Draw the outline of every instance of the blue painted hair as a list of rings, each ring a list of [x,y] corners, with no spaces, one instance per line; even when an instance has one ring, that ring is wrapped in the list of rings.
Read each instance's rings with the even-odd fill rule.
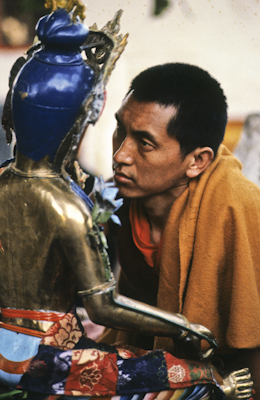
[[[36,27],[36,33],[42,44],[41,49],[35,52],[32,57],[21,69],[13,86],[12,101],[13,124],[17,140],[17,150],[36,162],[47,155],[53,161],[60,144],[73,125],[78,114],[81,105],[92,89],[94,81],[94,73],[90,67],[85,64],[80,52],[80,47],[88,36],[88,28],[83,24],[77,21],[73,22],[71,16],[63,9],[59,9],[40,19]]]

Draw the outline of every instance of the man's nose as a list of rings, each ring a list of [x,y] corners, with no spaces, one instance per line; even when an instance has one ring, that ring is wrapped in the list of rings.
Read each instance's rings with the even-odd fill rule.
[[[114,152],[113,159],[117,164],[128,164],[128,165],[133,163],[134,145],[134,144],[131,138],[126,137],[122,143],[121,144],[119,148],[117,146],[117,150]]]

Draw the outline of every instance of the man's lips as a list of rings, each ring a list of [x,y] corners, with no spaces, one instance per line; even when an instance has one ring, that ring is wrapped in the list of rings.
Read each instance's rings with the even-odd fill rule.
[[[116,172],[115,170],[114,175],[114,179],[119,183],[126,183],[130,181],[133,181],[133,179],[126,175],[121,172]]]

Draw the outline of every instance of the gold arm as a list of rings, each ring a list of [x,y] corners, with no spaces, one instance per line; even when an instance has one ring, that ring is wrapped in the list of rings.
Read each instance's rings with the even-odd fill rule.
[[[180,314],[170,313],[166,311],[135,300],[118,294],[111,286],[105,290],[100,290],[99,284],[92,295],[88,289],[86,297],[83,291],[81,293],[82,300],[90,318],[94,323],[117,329],[138,332],[150,336],[158,336],[171,337],[176,345],[176,356],[180,358],[191,358],[204,360],[210,358],[213,354],[214,349],[217,345],[216,341],[212,333],[206,328],[196,324],[190,324],[184,316]],[[210,348],[204,352],[201,349],[201,339],[209,342]]]

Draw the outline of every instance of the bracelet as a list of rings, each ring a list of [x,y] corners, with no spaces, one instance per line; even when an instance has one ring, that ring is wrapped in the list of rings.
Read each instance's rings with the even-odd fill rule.
[[[188,320],[184,315],[180,314],[177,313],[177,314],[185,323],[185,328],[191,329],[190,328],[190,324]],[[186,337],[188,335],[188,331],[183,331],[179,337],[178,338],[178,339],[182,339]]]
[[[116,286],[116,282],[114,278],[113,280],[106,282],[102,283],[104,284],[99,285],[87,290],[79,291],[78,292],[79,296],[83,297],[84,296],[88,296],[99,293],[100,292],[112,291]]]

